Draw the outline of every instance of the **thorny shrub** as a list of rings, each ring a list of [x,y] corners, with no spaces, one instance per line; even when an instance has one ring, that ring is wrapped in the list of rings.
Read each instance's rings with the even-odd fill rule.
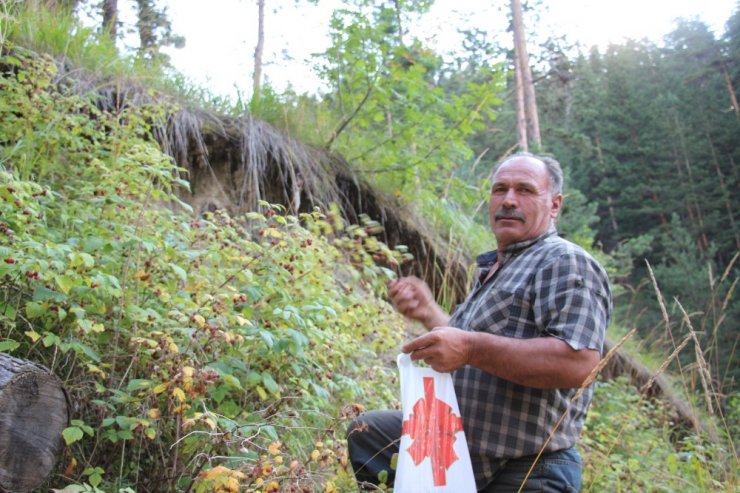
[[[125,107],[117,113],[100,111],[94,96],[65,93],[55,82],[55,64],[45,58],[17,52],[1,59],[0,98],[0,350],[42,363],[61,377],[71,398],[73,419],[63,435],[67,446],[58,471],[49,480],[50,486],[71,491],[334,491],[352,483],[343,436],[348,420],[368,404],[389,406],[395,402],[394,381],[385,353],[399,348],[403,322],[380,297],[392,272],[375,264],[380,257],[389,266],[408,258],[377,240],[378,225],[368,220],[359,225],[346,225],[334,210],[289,216],[278,206],[262,203],[261,210],[236,219],[220,212],[196,219],[161,205],[177,201],[174,191],[187,183],[174,176],[175,165],[149,138],[150,126],[164,118],[161,106]]]

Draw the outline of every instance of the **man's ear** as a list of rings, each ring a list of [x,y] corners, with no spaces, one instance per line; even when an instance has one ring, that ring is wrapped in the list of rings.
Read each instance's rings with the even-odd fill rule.
[[[557,218],[562,208],[563,196],[562,194],[553,194],[552,198],[550,214],[553,219]]]

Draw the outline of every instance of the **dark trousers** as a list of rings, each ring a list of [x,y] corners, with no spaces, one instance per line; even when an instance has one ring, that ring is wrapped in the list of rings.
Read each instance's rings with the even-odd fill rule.
[[[542,453],[528,478],[527,475],[536,456],[531,456],[509,459],[497,471],[491,483],[478,490],[484,493],[537,493],[576,492],[580,490],[582,465],[580,456],[575,447],[554,452]],[[391,468],[392,456],[399,452],[402,417],[401,411],[369,411],[358,416],[349,427],[347,435],[349,455],[358,484],[379,485],[378,475],[384,470],[387,474],[387,485],[392,487],[395,476],[395,470]]]

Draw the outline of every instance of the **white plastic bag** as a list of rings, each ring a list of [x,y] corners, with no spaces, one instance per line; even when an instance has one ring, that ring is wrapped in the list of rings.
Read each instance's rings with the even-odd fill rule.
[[[403,424],[394,489],[395,493],[475,493],[476,489],[471,463],[451,375],[437,372],[430,368],[423,368],[413,365],[409,354],[400,354],[397,359],[400,375]]]

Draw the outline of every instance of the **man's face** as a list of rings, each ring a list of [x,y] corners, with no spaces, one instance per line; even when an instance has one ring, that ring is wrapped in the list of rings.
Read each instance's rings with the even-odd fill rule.
[[[497,241],[498,248],[501,252],[514,243],[535,238],[546,232],[552,221],[556,218],[562,203],[562,194],[551,194],[549,175],[543,162],[531,157],[524,156],[514,158],[502,164],[494,174],[489,204],[489,212],[492,229]]]

